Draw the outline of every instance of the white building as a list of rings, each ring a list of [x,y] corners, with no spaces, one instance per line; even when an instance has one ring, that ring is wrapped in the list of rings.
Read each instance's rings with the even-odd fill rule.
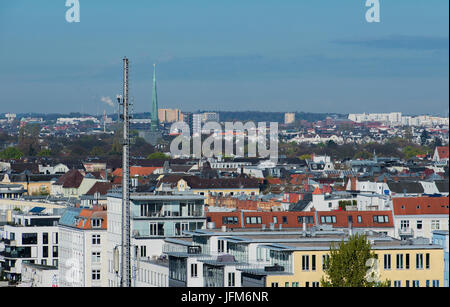
[[[13,225],[5,225],[3,231],[3,239],[5,248],[0,257],[2,261],[2,268],[8,280],[20,281],[23,263],[29,263],[45,265],[58,266],[59,255],[58,246],[58,229],[57,224],[60,217],[53,215],[46,215],[41,213],[43,208],[37,208],[26,214],[13,214]]]
[[[130,197],[131,209],[131,243],[132,249],[131,262],[132,280],[139,280],[137,274],[138,268],[144,265],[142,261],[159,259],[164,255],[163,246],[165,238],[186,238],[185,231],[205,228],[206,220],[204,209],[204,196],[189,194],[181,194],[162,195],[150,193],[132,193]],[[120,258],[115,263],[114,251],[117,247],[120,256],[122,229],[122,196],[121,191],[111,191],[108,195],[107,201],[108,227],[108,266],[109,286],[120,286],[120,280],[116,264],[120,267]],[[160,275],[165,269],[158,268]]]
[[[28,263],[22,263],[22,276],[21,283],[17,286],[22,287],[58,287],[58,267],[54,266],[43,265]]]
[[[422,237],[431,240],[434,231],[439,230],[449,230],[449,204],[448,197],[399,197],[393,199],[393,206],[395,237],[404,239],[411,238]]]
[[[59,286],[64,287],[108,287],[107,234],[107,212],[101,208],[86,209],[80,208],[68,208],[59,221],[60,247]]]

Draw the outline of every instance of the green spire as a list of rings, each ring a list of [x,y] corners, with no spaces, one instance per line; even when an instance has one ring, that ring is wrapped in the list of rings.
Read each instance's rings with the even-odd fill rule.
[[[153,83],[152,103],[151,125],[151,131],[155,132],[156,131],[157,131],[159,127],[158,112],[157,90],[156,87],[156,64],[154,64]]]

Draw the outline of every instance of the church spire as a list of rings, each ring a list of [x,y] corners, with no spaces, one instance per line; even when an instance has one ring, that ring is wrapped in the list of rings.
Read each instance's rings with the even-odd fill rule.
[[[153,86],[152,101],[152,105],[151,124],[151,131],[157,131],[159,127],[158,112],[158,102],[157,98],[156,79],[156,64],[153,64],[154,68],[153,77]]]

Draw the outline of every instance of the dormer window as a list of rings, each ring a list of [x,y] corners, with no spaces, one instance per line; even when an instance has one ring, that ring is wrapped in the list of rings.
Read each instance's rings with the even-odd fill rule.
[[[100,219],[92,219],[91,221],[93,229],[94,228],[100,228],[101,226],[101,224],[102,220]]]

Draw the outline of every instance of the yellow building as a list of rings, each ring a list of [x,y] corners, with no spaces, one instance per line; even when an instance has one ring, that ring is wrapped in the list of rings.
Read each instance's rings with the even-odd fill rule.
[[[440,246],[427,244],[404,244],[400,241],[387,237],[390,240],[376,240],[372,244],[372,250],[377,256],[376,264],[373,268],[378,274],[380,281],[389,280],[392,287],[424,287],[443,286],[444,282],[444,273],[443,250]],[[324,269],[325,258],[329,253],[330,242],[318,242],[314,243],[290,243],[279,245],[276,247],[268,247],[274,257],[281,259],[279,262],[283,263],[283,259],[288,259],[284,261],[290,267],[280,275],[275,272],[266,276],[265,286],[270,287],[319,287],[321,278],[325,276]]]
[[[174,189],[180,192],[184,192],[189,191],[195,194],[204,196],[213,195],[223,196],[244,195],[259,195],[260,192],[258,180],[247,178],[224,178],[206,179],[195,176],[186,176],[170,175],[162,178],[160,181],[156,190],[161,191],[167,188]],[[208,197],[206,197],[205,204],[208,204]]]
[[[55,175],[51,175],[33,174],[29,175],[21,174],[14,174],[12,175],[4,174],[3,178],[0,183],[11,183],[18,184],[22,185],[25,190],[27,195],[46,195],[50,194],[52,183],[55,182],[54,178],[59,176]]]
[[[182,117],[181,112],[179,109],[158,109],[158,119],[160,123],[170,123],[175,122],[182,121]]]

